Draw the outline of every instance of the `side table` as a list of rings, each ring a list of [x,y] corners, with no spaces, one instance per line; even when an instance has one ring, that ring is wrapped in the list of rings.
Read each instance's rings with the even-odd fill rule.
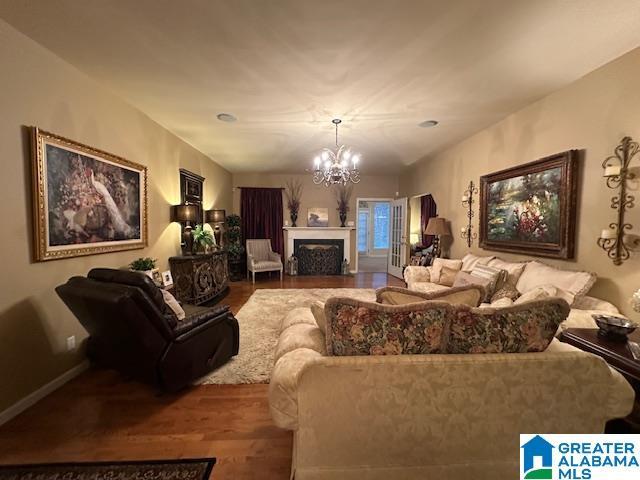
[[[174,283],[174,296],[181,302],[189,304],[199,305],[211,301],[225,293],[228,288],[229,277],[226,252],[218,251],[212,253],[169,257],[169,263]]]
[[[633,412],[626,418],[620,422],[614,421],[607,426],[607,431],[611,433],[640,433],[640,360],[634,359],[626,343],[609,340],[598,335],[598,329],[571,328],[564,331],[561,335],[560,340],[584,351],[600,356],[613,368],[622,374],[630,383],[636,393],[636,398]],[[636,331],[629,336],[630,340],[640,343],[640,332]]]

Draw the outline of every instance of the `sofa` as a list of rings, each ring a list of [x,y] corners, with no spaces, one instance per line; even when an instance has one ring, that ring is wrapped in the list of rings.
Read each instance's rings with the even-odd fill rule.
[[[515,287],[518,295],[531,294],[533,290],[551,288],[555,289],[554,294],[566,300],[572,308],[566,321],[561,324],[560,331],[569,328],[597,328],[592,314],[604,314],[622,316],[616,306],[604,300],[588,296],[589,291],[596,281],[596,275],[590,272],[566,270],[559,269],[536,260],[525,262],[507,262],[495,256],[477,256],[473,254],[468,254],[461,259],[436,259],[432,267],[410,266],[406,267],[403,274],[408,289],[418,292],[434,292],[447,290],[452,287],[439,283],[442,268],[450,267],[455,268],[464,274],[469,274],[479,266],[487,266],[506,271],[505,282]],[[491,303],[485,303],[481,306],[489,307]]]
[[[601,433],[608,420],[626,416],[632,410],[634,393],[627,381],[598,357],[578,350],[553,338],[544,351],[533,353],[443,353],[368,355],[361,351],[338,352],[332,329],[342,308],[362,309],[364,313],[414,316],[419,312],[429,312],[435,318],[452,314],[510,317],[513,312],[536,311],[542,304],[564,318],[570,310],[565,300],[555,298],[497,309],[447,303],[437,298],[411,304],[381,305],[383,290],[377,292],[378,302],[360,302],[346,298],[332,298],[324,306],[324,322],[317,322],[310,308],[298,308],[291,311],[283,321],[269,388],[269,401],[272,417],[278,426],[293,431],[294,437],[291,477],[300,480],[342,479],[346,480],[417,479],[494,479],[519,478],[519,433]],[[432,352],[452,351],[434,340],[427,348]]]
[[[239,325],[227,306],[218,306],[211,308],[183,305],[184,318],[179,318],[165,301],[163,293],[148,276],[137,272],[103,268],[94,268],[84,277],[72,277],[64,284],[57,287],[56,292],[88,332],[87,354],[92,363],[117,370],[126,376],[155,386],[166,391],[177,391],[225,363],[239,352]]]

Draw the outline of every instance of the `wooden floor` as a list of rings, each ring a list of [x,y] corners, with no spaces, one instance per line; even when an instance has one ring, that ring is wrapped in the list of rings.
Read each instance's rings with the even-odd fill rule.
[[[269,415],[267,399],[267,385],[211,385],[194,387],[177,394],[161,395],[145,385],[123,379],[113,371],[92,369],[84,373],[0,428],[0,464],[75,461],[108,461],[206,457],[214,455],[218,460],[211,477],[216,480],[271,479],[287,479],[290,471],[292,434],[274,426]],[[262,273],[254,285],[247,281],[232,283],[229,294],[221,303],[229,304],[236,313],[257,288],[375,288],[386,285],[403,285],[402,281],[383,273],[362,273],[346,277],[287,277],[282,281]]]

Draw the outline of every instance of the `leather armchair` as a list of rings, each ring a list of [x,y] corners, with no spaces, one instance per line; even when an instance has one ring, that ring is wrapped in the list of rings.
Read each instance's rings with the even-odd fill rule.
[[[252,280],[255,284],[255,272],[279,271],[280,275],[280,280],[282,280],[283,270],[283,264],[280,254],[273,252],[270,239],[250,239],[246,241],[247,263],[247,278],[252,272]]]
[[[239,325],[227,305],[208,308],[184,305],[186,316],[181,322],[165,303],[161,292],[149,277],[136,272],[98,268],[90,271],[86,277],[73,277],[64,284],[57,287],[56,292],[73,313],[90,335],[87,344],[87,354],[91,361],[98,365],[115,369],[127,376],[156,386],[167,391],[176,391],[223,364],[238,353],[239,343]]]

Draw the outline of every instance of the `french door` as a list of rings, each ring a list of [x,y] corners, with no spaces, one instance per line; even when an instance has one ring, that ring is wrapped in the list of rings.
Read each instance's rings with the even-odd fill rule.
[[[406,232],[407,220],[408,200],[407,197],[391,201],[391,209],[390,248],[388,258],[388,273],[402,279],[402,272],[406,259]]]

